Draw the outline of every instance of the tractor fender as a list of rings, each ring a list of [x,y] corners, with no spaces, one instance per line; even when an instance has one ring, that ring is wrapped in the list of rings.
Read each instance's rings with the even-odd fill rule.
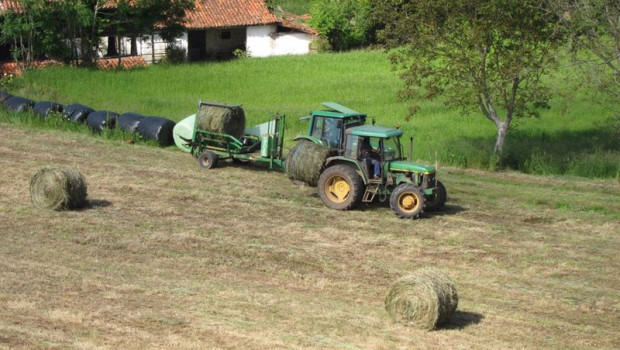
[[[330,157],[326,159],[325,164],[325,168],[338,164],[351,164],[360,176],[365,186],[368,184],[368,176],[361,166],[359,161],[341,156],[333,156],[335,157]]]
[[[297,135],[293,140],[295,141],[306,140],[314,143],[320,145],[325,146],[325,145],[321,140],[317,138],[312,136],[302,135]]]

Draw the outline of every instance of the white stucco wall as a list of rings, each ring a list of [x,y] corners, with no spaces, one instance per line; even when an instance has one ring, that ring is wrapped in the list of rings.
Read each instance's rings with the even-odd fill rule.
[[[247,28],[246,50],[251,57],[263,57],[279,55],[289,55],[306,54],[310,52],[310,44],[314,38],[311,34],[293,31],[289,32],[282,32],[278,33],[276,25],[269,25],[265,26],[252,26]]]
[[[286,33],[278,33],[274,40],[275,44],[273,50],[273,55],[293,55],[308,54],[310,51],[310,44],[313,40],[313,36],[309,34],[300,32],[290,32]]]
[[[270,34],[276,32],[276,25],[253,26],[247,27],[246,38],[246,50],[249,56],[254,57],[266,57],[272,55],[275,44]]]

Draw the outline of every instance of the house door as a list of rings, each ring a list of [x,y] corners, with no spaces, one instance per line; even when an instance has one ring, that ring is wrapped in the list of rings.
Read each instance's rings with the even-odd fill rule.
[[[206,30],[200,30],[198,31],[188,31],[188,61],[198,61],[206,59]]]

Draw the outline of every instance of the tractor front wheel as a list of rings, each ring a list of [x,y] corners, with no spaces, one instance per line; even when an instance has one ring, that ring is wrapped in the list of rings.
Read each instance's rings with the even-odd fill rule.
[[[407,218],[417,218],[423,212],[425,201],[424,193],[416,186],[408,183],[404,183],[395,188],[390,197],[390,205],[398,217],[409,219]]]
[[[215,153],[211,151],[208,150],[203,152],[198,156],[198,160],[199,164],[202,168],[209,169],[213,168],[217,166],[218,159],[218,155]]]
[[[351,166],[344,165],[336,165],[326,169],[319,178],[318,185],[318,192],[319,196],[325,205],[333,209],[342,210],[347,210],[355,208],[360,203],[363,192],[363,183],[360,177]]]
[[[425,211],[437,211],[441,209],[444,205],[446,201],[447,197],[447,193],[445,188],[443,184],[439,181],[437,181],[437,185],[436,189],[432,195],[426,198],[426,204]]]

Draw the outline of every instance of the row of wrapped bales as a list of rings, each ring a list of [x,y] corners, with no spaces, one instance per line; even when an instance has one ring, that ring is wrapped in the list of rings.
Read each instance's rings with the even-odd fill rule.
[[[321,145],[319,145],[309,141],[302,140],[292,149],[288,152],[286,160],[286,173],[291,180],[302,181],[311,186],[316,186],[326,160],[330,153],[330,149]]]
[[[140,114],[131,112],[120,114],[112,111],[104,110],[97,111],[90,107],[77,103],[65,106],[59,103],[51,101],[44,101],[38,102],[19,96],[14,96],[7,92],[0,90],[0,103],[8,110],[15,112],[19,112],[32,111],[43,119],[45,119],[52,114],[59,114],[67,121],[85,123],[94,132],[101,132],[107,129],[114,129],[118,127],[122,131],[130,133],[138,133],[144,139],[156,141],[161,146],[168,146],[174,143],[172,134],[175,122],[166,118],[155,116],[144,116]]]

